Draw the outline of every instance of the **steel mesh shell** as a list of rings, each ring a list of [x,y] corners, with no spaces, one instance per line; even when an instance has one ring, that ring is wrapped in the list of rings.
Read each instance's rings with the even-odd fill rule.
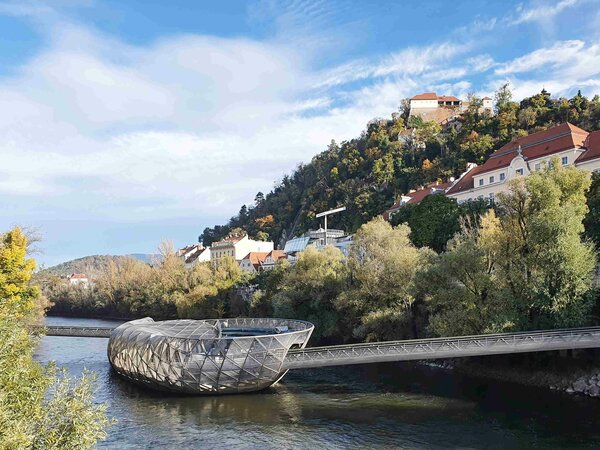
[[[263,389],[278,381],[284,374],[283,363],[290,348],[304,348],[314,328],[310,323],[296,320],[251,318],[200,320],[175,320],[156,322],[149,317],[124,323],[112,331],[108,346],[108,359],[117,373],[134,382],[153,389],[195,394],[214,394],[247,392]],[[231,337],[224,335],[225,329],[245,329],[249,335]],[[253,329],[285,331],[252,335]]]

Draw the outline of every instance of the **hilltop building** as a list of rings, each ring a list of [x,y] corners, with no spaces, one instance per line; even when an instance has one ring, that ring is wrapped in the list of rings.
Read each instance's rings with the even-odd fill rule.
[[[454,96],[439,96],[434,92],[427,92],[416,95],[410,99],[410,108],[409,117],[418,116],[427,121],[434,121],[442,124],[446,123],[462,114],[469,106],[469,102],[465,102]],[[480,113],[487,112],[493,114],[493,105],[491,97],[483,97]]]
[[[256,240],[249,239],[247,235],[242,236],[234,236],[228,237],[211,245],[210,258],[211,263],[216,267],[217,267],[222,259],[227,256],[231,257],[238,262],[245,258],[250,252],[270,252],[275,249],[273,242],[256,241]]]
[[[89,280],[86,274],[80,273],[73,273],[66,278],[69,280],[70,285],[87,287],[89,284]]]
[[[545,130],[515,139],[494,152],[483,165],[470,164],[467,169],[453,184],[446,192],[446,195],[460,202],[480,198],[487,198],[493,201],[498,193],[506,190],[508,181],[540,170],[553,158],[558,158],[563,166],[572,165],[585,170],[596,171],[600,170],[600,132],[590,133],[569,123],[565,123]]]

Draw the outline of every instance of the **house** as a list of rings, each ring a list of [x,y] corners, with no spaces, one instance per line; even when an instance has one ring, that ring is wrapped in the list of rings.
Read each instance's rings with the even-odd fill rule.
[[[416,190],[412,190],[401,196],[399,200],[387,210],[383,214],[384,219],[388,221],[391,220],[392,216],[399,211],[402,206],[409,204],[418,204],[426,197],[433,194],[445,194],[446,190],[451,186],[454,179],[451,179],[449,182],[443,183],[436,182]]]
[[[241,236],[231,236],[212,244],[210,252],[210,261],[216,268],[224,257],[230,257],[239,262],[247,255],[251,252],[269,252],[273,250],[274,246],[273,242],[256,241],[256,240],[249,239],[247,235]]]
[[[273,269],[279,260],[286,259],[286,253],[282,250],[273,250],[267,254],[263,262],[261,267],[263,271],[269,271]]]
[[[256,273],[262,271],[262,265],[269,252],[249,252],[240,262],[240,266],[241,270],[245,272]]]
[[[75,286],[82,286],[86,287],[89,285],[89,281],[88,276],[82,273],[73,273],[67,277],[69,281],[69,284]]]
[[[463,101],[456,97],[443,95],[439,96],[434,92],[425,92],[417,95],[409,99],[410,105],[409,117],[414,116],[418,116],[427,121],[434,121],[441,124],[447,123],[461,114],[469,107],[469,102]],[[482,101],[482,105],[479,109],[480,114],[486,112],[493,113],[493,103],[491,97],[483,97]]]
[[[506,190],[508,181],[540,170],[553,158],[558,158],[562,165],[573,165],[579,168],[591,171],[600,170],[600,138],[598,132],[590,133],[569,123],[565,123],[526,136],[514,139],[493,153],[483,165],[470,164],[467,169],[453,184],[446,192],[447,197],[455,198],[459,202],[470,200],[487,198],[493,201],[497,194]]]
[[[197,264],[203,262],[210,261],[210,248],[205,248],[199,244],[192,244],[180,249],[176,252],[176,256],[180,257],[184,262],[186,268],[191,268]]]
[[[205,262],[210,262],[211,249],[209,248],[200,247],[197,251],[188,256],[184,261],[186,268],[191,268],[200,263]]]

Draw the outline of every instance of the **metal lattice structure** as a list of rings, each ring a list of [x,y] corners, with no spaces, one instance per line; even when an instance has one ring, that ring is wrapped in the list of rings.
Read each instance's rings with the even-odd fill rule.
[[[36,327],[43,331],[45,335],[50,336],[79,337],[91,337],[106,338],[110,337],[113,328],[109,327],[82,327],[60,326],[48,326],[46,327]]]
[[[305,348],[307,349],[291,350],[288,354],[284,365],[285,369],[295,369],[395,361],[436,359],[516,353],[600,347],[600,327],[574,329],[468,336],[398,341],[379,342],[360,344]]]
[[[304,348],[314,328],[310,323],[296,320],[239,318],[235,319],[191,320],[177,320],[154,322],[150,317],[124,323],[113,330],[108,345],[108,358],[113,368],[121,375],[136,383],[155,389],[197,394],[236,393],[263,389],[278,381],[285,373],[284,363],[290,347]]]

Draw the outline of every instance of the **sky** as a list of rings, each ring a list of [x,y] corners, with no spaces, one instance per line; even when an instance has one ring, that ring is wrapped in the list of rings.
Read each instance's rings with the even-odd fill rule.
[[[250,204],[258,191],[268,192],[281,177],[323,150],[332,139],[340,141],[358,136],[369,120],[396,112],[402,99],[428,90],[464,98],[467,94],[490,95],[508,81],[517,100],[545,89],[556,96],[573,96],[579,89],[589,97],[600,92],[600,0],[488,1],[481,0],[381,1],[310,0],[226,2],[126,0],[58,0],[54,2],[0,0],[0,231],[18,225],[35,230],[42,238],[36,260],[46,266],[92,254],[152,253],[164,238],[179,246],[194,242],[205,227],[224,223],[244,204]]]

